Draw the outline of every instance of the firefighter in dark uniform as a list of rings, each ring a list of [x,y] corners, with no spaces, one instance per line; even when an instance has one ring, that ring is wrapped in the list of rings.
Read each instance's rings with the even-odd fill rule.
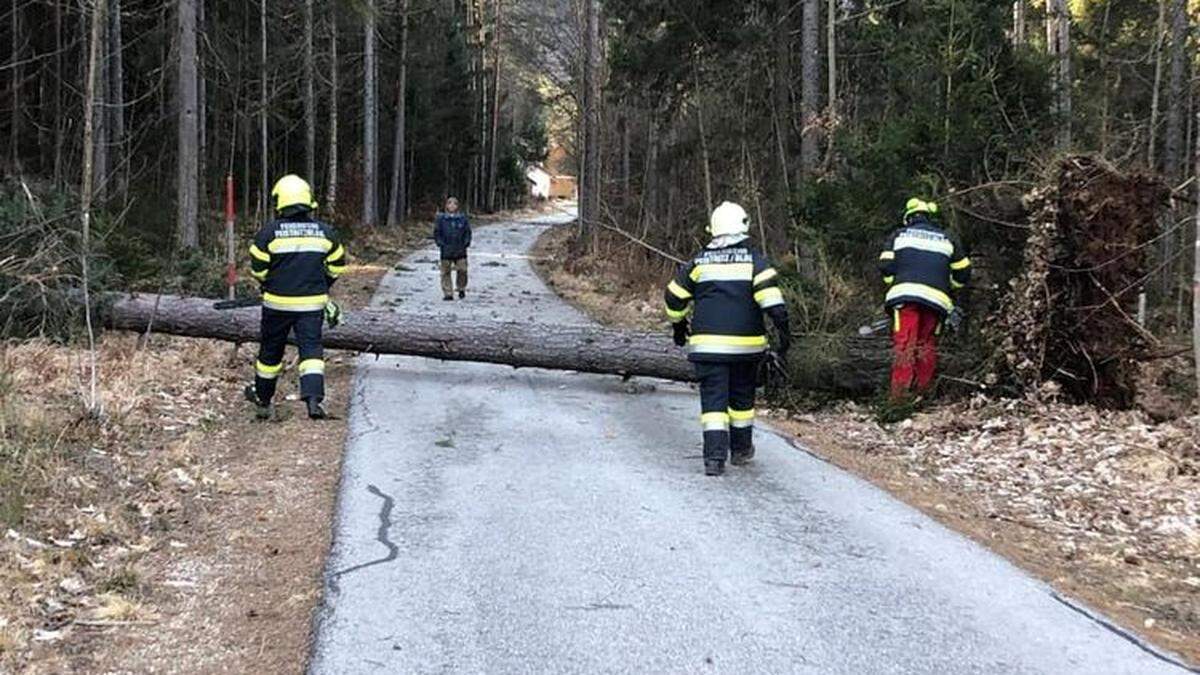
[[[904,225],[891,234],[879,259],[881,275],[888,288],[884,304],[891,314],[894,349],[894,363],[891,380],[891,396],[896,403],[912,397],[914,385],[917,395],[926,392],[933,383],[937,360],[937,339],[943,323],[956,307],[950,293],[964,287],[970,280],[971,262],[959,240],[931,220],[938,210],[936,203],[913,197],[906,203]]]
[[[260,349],[255,366],[255,384],[246,388],[246,397],[256,405],[259,418],[269,418],[277,381],[283,369],[283,357],[289,333],[293,333],[299,350],[300,395],[312,420],[327,417],[322,405],[325,393],[322,327],[325,320],[335,326],[341,319],[340,307],[329,298],[329,290],[346,266],[346,251],[333,227],[315,218],[313,212],[317,205],[308,182],[295,175],[286,175],[276,183],[272,192],[276,217],[259,231],[249,249],[252,275],[260,284],[262,292]]]
[[[764,311],[773,321],[779,337],[778,354],[784,358],[790,345],[787,309],[777,280],[778,274],[765,257],[749,247],[749,219],[743,207],[727,201],[714,210],[710,222],[711,243],[688,264],[683,265],[665,292],[668,318],[673,322],[675,344],[686,347],[700,381],[705,473],[711,476],[722,475],[727,457],[733,465],[745,464],[753,458],[754,401],[758,367],[769,347],[763,315]]]

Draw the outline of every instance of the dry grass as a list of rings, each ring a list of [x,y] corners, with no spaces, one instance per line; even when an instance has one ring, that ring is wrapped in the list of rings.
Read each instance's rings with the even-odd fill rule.
[[[273,672],[302,669],[313,609],[320,596],[322,570],[345,430],[346,401],[353,370],[352,354],[327,354],[330,410],[341,419],[313,425],[295,408],[295,374],[285,373],[280,388],[282,419],[266,428],[253,420],[239,390],[252,372],[253,349],[245,346],[235,355],[227,342],[155,336],[142,347],[136,334],[105,334],[99,348],[102,415],[91,417],[83,409],[85,351],[79,348],[34,340],[0,347],[0,599],[0,672],[211,672]],[[404,237],[373,235],[368,265],[355,261],[333,293],[350,309],[363,305],[391,263],[409,245]],[[294,350],[284,365],[294,367]]]
[[[620,257],[615,255],[596,255],[583,259],[573,258],[569,251],[569,244],[576,231],[574,227],[551,228],[540,236],[531,253],[534,268],[545,283],[569,303],[606,325],[637,330],[668,330],[663,308],[662,291],[671,271],[664,267],[661,271],[661,281],[656,274],[644,273],[640,277],[632,277],[619,264]],[[629,241],[609,242],[621,246],[630,246]]]

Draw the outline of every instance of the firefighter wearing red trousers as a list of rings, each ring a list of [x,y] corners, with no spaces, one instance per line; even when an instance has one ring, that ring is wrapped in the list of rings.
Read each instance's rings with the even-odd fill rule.
[[[346,251],[333,227],[315,218],[313,212],[317,205],[307,182],[295,175],[286,175],[277,182],[272,192],[276,217],[259,231],[249,249],[252,275],[261,285],[262,303],[260,349],[255,366],[255,384],[245,389],[246,397],[255,404],[259,418],[269,418],[277,381],[283,369],[283,357],[289,334],[294,334],[299,351],[300,395],[312,420],[327,417],[322,404],[325,395],[322,329],[324,321],[336,326],[341,317],[340,308],[329,298],[329,290],[346,266]]]
[[[938,209],[936,203],[912,197],[906,204],[904,225],[893,233],[879,259],[881,272],[888,287],[885,304],[892,316],[892,332],[895,352],[891,383],[892,400],[903,401],[915,393],[925,393],[933,383],[937,361],[937,339],[944,321],[954,309],[951,292],[965,286],[970,279],[971,263],[960,242],[932,220]]]
[[[771,317],[779,336],[778,355],[785,358],[790,342],[787,311],[777,279],[778,275],[767,259],[749,247],[749,217],[740,205],[724,202],[713,212],[709,225],[712,242],[681,268],[665,292],[668,318],[673,322],[675,344],[686,347],[700,381],[705,473],[711,477],[723,474],[727,457],[734,466],[748,463],[754,456],[753,435],[755,391],[758,367],[769,347],[763,313]]]

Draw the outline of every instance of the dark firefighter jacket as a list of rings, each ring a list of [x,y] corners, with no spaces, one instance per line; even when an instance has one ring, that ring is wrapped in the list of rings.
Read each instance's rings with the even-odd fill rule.
[[[959,241],[921,214],[910,219],[908,224],[893,233],[879,259],[880,269],[888,289],[884,304],[890,309],[906,303],[916,303],[929,307],[945,317],[955,308],[950,292],[961,288],[969,282],[972,264]]]
[[[436,218],[434,233],[434,238],[441,252],[441,259],[446,260],[458,260],[466,257],[467,251],[471,244],[472,233],[467,216],[459,211],[458,213],[439,213]]]
[[[328,300],[328,290],[344,270],[346,262],[346,251],[333,227],[313,218],[309,210],[294,215],[284,216],[265,225],[258,233],[249,250],[251,258],[251,274],[261,284],[263,306],[280,311],[302,312],[323,310]]]
[[[665,295],[668,317],[674,324],[686,320],[690,309],[692,313],[691,334],[688,343],[689,360],[696,362],[756,361],[769,346],[762,312],[767,311],[776,325],[786,331],[787,313],[775,270],[766,259],[742,242],[725,248],[708,248],[697,254],[691,263],[681,266],[676,278],[668,285]]]

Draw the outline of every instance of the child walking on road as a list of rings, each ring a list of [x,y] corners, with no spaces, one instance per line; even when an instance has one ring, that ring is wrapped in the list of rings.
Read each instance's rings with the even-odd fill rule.
[[[467,216],[459,211],[459,201],[451,196],[445,203],[445,211],[437,214],[434,230],[434,238],[440,250],[440,261],[441,283],[444,301],[453,301],[456,286],[459,300],[465,298],[465,291],[468,281],[468,271],[467,252],[471,244],[472,232]],[[453,271],[455,278],[451,279]]]

